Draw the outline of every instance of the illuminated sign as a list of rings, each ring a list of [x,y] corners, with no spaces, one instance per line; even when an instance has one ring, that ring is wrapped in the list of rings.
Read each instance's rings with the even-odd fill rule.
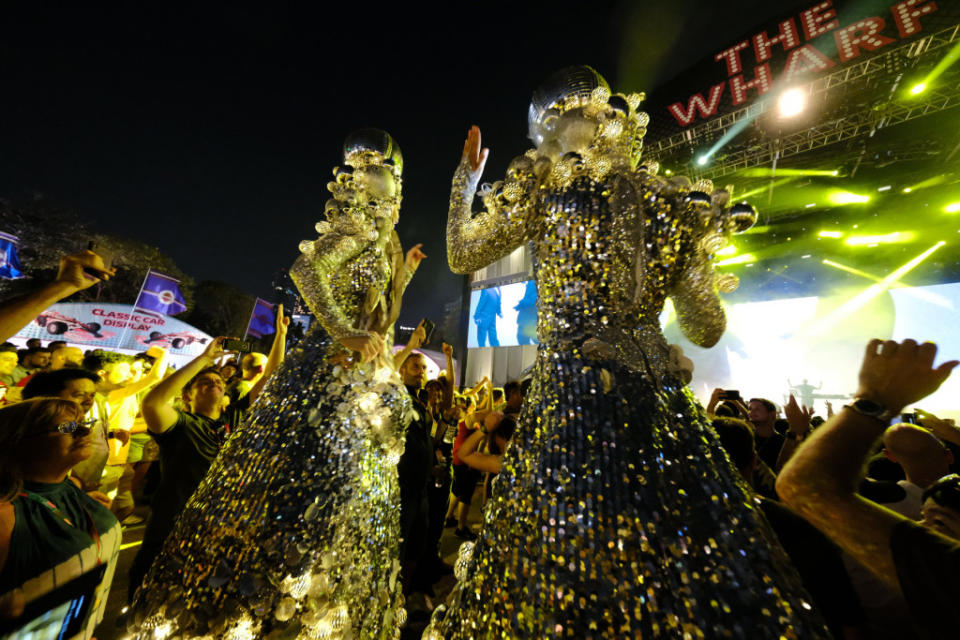
[[[717,53],[712,60],[724,69],[727,79],[667,106],[667,110],[680,127],[686,127],[699,120],[705,120],[719,114],[725,96],[731,107],[739,107],[751,98],[764,95],[780,82],[787,84],[800,77],[818,74],[855,60],[865,54],[876,52],[889,45],[915,36],[923,31],[923,19],[938,10],[937,3],[927,0],[905,0],[889,7],[887,16],[867,16],[842,24],[832,0],[824,0],[777,24],[776,32],[763,30]]]

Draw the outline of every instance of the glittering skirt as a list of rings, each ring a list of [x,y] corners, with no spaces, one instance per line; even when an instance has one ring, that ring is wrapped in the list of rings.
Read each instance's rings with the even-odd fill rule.
[[[396,466],[403,449],[402,421],[410,409],[409,396],[393,368],[368,365],[343,368],[328,357],[332,341],[318,325],[290,354],[259,397],[244,422],[229,439],[179,519],[136,597],[131,624],[137,637],[158,640],[165,637],[194,638],[396,638],[404,618],[397,552],[399,533],[399,495]]]
[[[799,638],[830,637],[794,572],[748,495],[742,479],[730,463],[691,392],[677,382],[613,362],[589,361],[576,350],[560,351],[541,344],[533,380],[513,442],[494,485],[478,542],[464,544],[454,570],[459,581],[445,608],[437,611],[423,638]]]

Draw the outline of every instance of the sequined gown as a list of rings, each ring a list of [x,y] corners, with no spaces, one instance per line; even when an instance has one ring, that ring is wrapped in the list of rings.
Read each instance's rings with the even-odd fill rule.
[[[396,638],[405,616],[398,575],[399,499],[396,466],[403,449],[403,423],[409,418],[410,400],[398,376],[389,363],[344,367],[345,350],[334,338],[357,333],[359,329],[392,325],[391,299],[396,305],[412,273],[405,269],[395,233],[389,242],[374,242],[333,229],[314,242],[290,272],[319,321],[288,357],[257,400],[244,424],[231,436],[179,520],[136,598],[133,623],[139,638],[388,638]]]
[[[584,168],[565,173],[534,166],[532,152],[513,163],[506,180],[485,197],[486,210],[471,218],[470,206],[479,178],[463,163],[455,175],[448,225],[448,256],[452,270],[466,274],[502,257],[524,242],[532,243],[539,308],[537,361],[515,436],[493,488],[478,542],[463,544],[455,569],[459,581],[444,610],[436,613],[423,638],[766,638],[829,637],[778,546],[769,544],[768,531],[693,396],[673,372],[657,319],[667,296],[671,296],[686,334],[699,343],[714,343],[725,327],[708,255],[697,245],[710,220],[712,206],[688,204],[689,183],[666,181],[642,171],[610,172],[597,177]]]

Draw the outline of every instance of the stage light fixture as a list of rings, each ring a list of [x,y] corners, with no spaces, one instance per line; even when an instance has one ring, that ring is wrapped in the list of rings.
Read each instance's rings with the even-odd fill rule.
[[[848,246],[875,246],[881,244],[890,244],[908,242],[912,240],[915,235],[911,232],[893,232],[888,234],[878,235],[850,236],[843,242]]]
[[[785,118],[793,117],[801,113],[806,108],[806,92],[798,88],[791,88],[783,92],[780,96],[777,104],[780,117]]]
[[[812,208],[816,206],[816,203],[810,203],[805,205],[805,208]]]
[[[845,233],[838,231],[834,231],[824,230],[819,232],[819,237],[832,238],[842,238]]]
[[[960,43],[956,43],[951,49],[937,64],[931,72],[921,81],[911,87],[909,91],[911,95],[918,95],[924,92],[928,87],[933,82],[960,58]]]
[[[700,156],[699,156],[696,161],[698,165],[702,166],[706,165],[709,159],[707,155],[705,154]]]
[[[939,174],[930,177],[920,182],[908,186],[903,189],[904,194],[914,192],[943,184],[947,181],[949,176],[946,174]]]
[[[737,251],[737,247],[733,245],[729,245],[715,252],[714,255],[719,256],[731,256],[736,255]]]
[[[881,187],[880,186],[877,190],[878,192],[882,192],[887,191],[891,189],[891,187],[890,185],[886,185]]]
[[[749,253],[719,261],[715,264],[718,266],[727,266],[755,262],[758,258],[753,254]]]
[[[832,204],[839,205],[854,204],[865,203],[869,201],[869,196],[857,194],[846,191],[833,191],[827,196]]]
[[[947,205],[944,209],[947,213],[953,213],[960,212],[960,202],[955,202]]]

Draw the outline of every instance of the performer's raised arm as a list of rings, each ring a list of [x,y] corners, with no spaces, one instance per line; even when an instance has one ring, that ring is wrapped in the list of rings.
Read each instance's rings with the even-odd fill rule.
[[[362,251],[369,241],[356,234],[351,234],[335,228],[303,248],[304,252],[295,262],[289,273],[311,310],[327,332],[347,348],[360,352],[364,361],[371,359],[379,352],[383,342],[379,335],[355,327],[349,314],[344,311],[336,299],[330,286],[331,275]]]
[[[447,227],[447,249],[449,265],[452,271],[465,274],[480,269],[506,255],[528,239],[529,200],[537,181],[532,172],[532,160],[529,167],[511,167],[503,193],[485,198],[486,210],[473,217],[471,206],[489,151],[481,148],[481,135],[478,127],[472,126],[465,142],[462,158],[453,180]]]
[[[709,181],[703,181],[682,197],[687,223],[693,232],[688,252],[688,262],[669,293],[674,303],[679,326],[686,337],[699,346],[710,347],[718,342],[726,327],[726,317],[718,292],[730,292],[736,289],[739,280],[731,274],[724,274],[716,272],[712,254],[726,243],[726,238],[733,234],[745,231],[756,221],[757,213],[751,206],[741,203],[727,209],[730,194],[723,190],[714,191]]]
[[[690,263],[670,295],[673,301],[679,327],[685,336],[695,344],[709,349],[718,342],[726,328],[726,317],[716,288],[714,266],[707,256],[698,251],[692,258]]]

